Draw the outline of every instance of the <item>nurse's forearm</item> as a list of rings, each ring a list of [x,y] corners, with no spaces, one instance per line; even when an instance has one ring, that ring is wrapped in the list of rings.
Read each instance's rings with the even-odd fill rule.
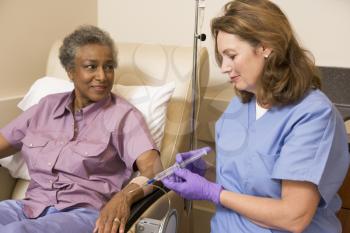
[[[316,210],[319,198],[314,196],[314,192],[307,189],[306,190],[292,189],[287,193],[280,199],[267,198],[241,194],[232,192],[225,190],[222,191],[220,197],[220,204],[244,216],[260,226],[268,228],[286,230],[292,232],[302,232],[310,222]],[[290,191],[295,192],[290,195]],[[289,190],[287,186],[286,190]]]
[[[256,224],[266,228],[273,228],[277,229],[279,224],[278,223],[278,218],[275,217],[274,214],[277,210],[282,205],[281,200],[268,198],[264,198],[246,195],[241,194],[232,192],[226,190],[222,190],[220,197],[220,201],[221,205],[234,211],[244,216],[249,219]],[[269,219],[272,220],[274,221],[269,221]]]

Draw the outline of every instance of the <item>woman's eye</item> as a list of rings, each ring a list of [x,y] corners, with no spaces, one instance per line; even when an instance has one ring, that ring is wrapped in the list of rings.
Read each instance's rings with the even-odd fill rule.
[[[86,65],[85,68],[89,70],[93,70],[96,69],[96,65]]]
[[[114,70],[114,65],[112,64],[107,64],[109,65],[105,65],[105,70],[111,71],[109,70]]]

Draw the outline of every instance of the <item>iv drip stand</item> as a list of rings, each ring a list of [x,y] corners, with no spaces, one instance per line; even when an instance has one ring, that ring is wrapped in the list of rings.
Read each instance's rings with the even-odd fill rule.
[[[197,65],[198,59],[197,61],[198,54],[197,49],[198,51],[198,40],[205,41],[207,35],[203,34],[199,34],[198,31],[198,19],[199,1],[204,1],[202,0],[195,0],[195,21],[194,30],[193,51],[193,58],[192,79],[192,113],[190,125],[191,129],[190,138],[190,149],[192,150],[196,148],[197,147],[196,136],[196,129],[197,123],[196,119],[197,115],[196,113],[197,95],[198,90],[197,89],[197,80],[198,72]],[[192,209],[192,201],[186,200],[185,199],[184,208],[186,211],[189,217]]]
[[[195,0],[195,21],[194,30],[193,51],[193,58],[192,79],[192,112],[191,123],[190,146],[191,150],[196,148],[196,143],[196,135],[195,137],[196,131],[197,121],[196,117],[197,92],[198,92],[197,88],[198,76],[197,61],[198,63],[198,40],[205,41],[207,35],[203,34],[198,34],[198,17],[199,1],[201,0]]]

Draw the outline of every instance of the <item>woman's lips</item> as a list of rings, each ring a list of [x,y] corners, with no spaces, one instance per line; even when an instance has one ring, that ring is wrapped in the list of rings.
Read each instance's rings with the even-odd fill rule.
[[[96,86],[92,86],[92,88],[99,92],[103,92],[108,88],[106,86],[98,85],[94,85]]]

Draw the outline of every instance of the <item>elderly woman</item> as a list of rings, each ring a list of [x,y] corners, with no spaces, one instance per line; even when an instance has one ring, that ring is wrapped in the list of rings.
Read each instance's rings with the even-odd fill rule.
[[[5,157],[20,150],[27,164],[31,180],[24,200],[8,200],[0,202],[0,232],[12,233],[31,232],[93,232],[116,232],[118,228],[123,232],[129,213],[130,205],[145,194],[138,184],[162,169],[158,151],[151,137],[141,113],[124,99],[111,93],[112,86],[114,82],[114,70],[117,66],[116,51],[112,40],[107,33],[94,26],[82,26],[65,38],[59,54],[60,60],[75,88],[71,93],[63,93],[46,96],[36,105],[24,112],[0,131],[0,157]],[[126,187],[122,188],[123,183],[129,179],[133,170],[139,170],[141,176],[131,181]]]

